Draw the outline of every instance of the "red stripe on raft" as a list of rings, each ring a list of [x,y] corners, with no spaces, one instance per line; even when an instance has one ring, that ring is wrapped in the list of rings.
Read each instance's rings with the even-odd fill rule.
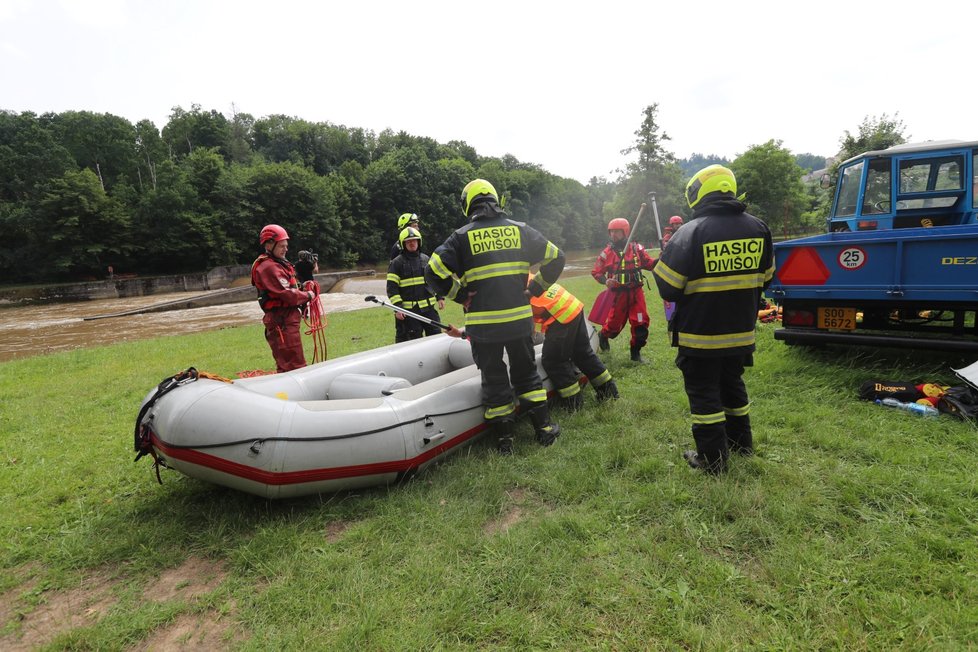
[[[267,471],[235,462],[193,449],[170,447],[151,430],[151,441],[153,446],[166,456],[267,485],[289,485],[354,477],[403,472],[415,468],[470,439],[487,427],[483,423],[413,458],[368,464],[285,472]]]

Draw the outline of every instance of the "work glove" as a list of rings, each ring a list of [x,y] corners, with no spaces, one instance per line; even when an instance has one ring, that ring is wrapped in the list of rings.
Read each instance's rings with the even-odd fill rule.
[[[608,277],[605,284],[610,289],[614,289],[620,287],[621,284],[615,279],[611,277]]]

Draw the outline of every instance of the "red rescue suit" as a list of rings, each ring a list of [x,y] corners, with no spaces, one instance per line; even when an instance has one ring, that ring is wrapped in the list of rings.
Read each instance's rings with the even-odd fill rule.
[[[614,282],[608,287],[613,295],[614,302],[600,334],[609,339],[615,338],[623,329],[626,322],[631,325],[631,335],[630,346],[635,350],[642,348],[647,343],[649,319],[644,294],[644,282],[641,270],[652,270],[657,261],[649,256],[643,245],[631,242],[624,252],[616,248],[614,243],[610,244],[599,254],[591,273],[594,279],[605,286],[611,278]]]
[[[287,261],[273,257],[267,254],[262,254],[253,262],[251,278],[252,283],[259,291],[259,304],[264,312],[263,323],[265,327],[265,336],[276,362],[278,372],[288,371],[306,366],[300,332],[301,314],[299,307],[310,300],[309,293],[300,289],[293,265]]]

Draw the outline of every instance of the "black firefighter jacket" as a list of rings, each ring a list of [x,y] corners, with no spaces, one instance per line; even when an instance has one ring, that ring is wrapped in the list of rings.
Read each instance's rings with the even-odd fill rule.
[[[564,255],[554,244],[532,227],[509,219],[495,203],[487,202],[474,207],[470,222],[454,232],[432,255],[425,273],[429,286],[466,307],[465,330],[473,342],[503,342],[533,335],[532,309],[525,292],[528,288],[534,296],[539,296],[558,278],[564,267]],[[541,263],[540,270],[528,285],[530,266]]]
[[[680,355],[699,356],[722,356],[752,353],[755,346],[755,326],[760,295],[774,277],[774,263],[771,232],[764,222],[746,212],[743,202],[721,197],[696,208],[694,218],[675,233],[661,255],[653,274],[662,299],[677,303],[672,325],[673,346],[678,346]]]

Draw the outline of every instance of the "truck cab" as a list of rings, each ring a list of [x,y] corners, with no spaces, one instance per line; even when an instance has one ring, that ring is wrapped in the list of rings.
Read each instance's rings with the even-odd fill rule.
[[[930,141],[863,153],[841,163],[826,234],[775,243],[776,274],[766,294],[781,306],[783,327],[774,333],[775,338],[789,344],[848,344],[978,352],[978,220],[976,216],[978,141]]]
[[[948,141],[932,141],[927,143],[898,145],[885,150],[868,152],[844,161],[839,168],[839,176],[829,222],[829,231],[860,231],[976,224],[976,159],[978,155],[978,142]]]

